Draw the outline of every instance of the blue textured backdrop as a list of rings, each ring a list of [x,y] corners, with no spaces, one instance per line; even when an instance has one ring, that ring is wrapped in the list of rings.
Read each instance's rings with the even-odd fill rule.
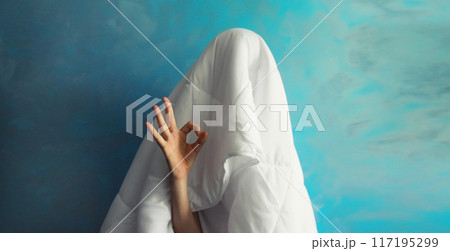
[[[360,0],[343,2],[280,66],[289,102],[298,105],[313,104],[328,131],[318,133],[312,127],[294,134],[312,201],[343,232],[450,232],[449,162],[450,82],[450,17],[444,12],[450,8],[449,1],[378,1]],[[125,106],[145,93],[160,97],[168,95],[181,77],[116,11],[106,0],[88,1],[2,1],[0,11],[0,111],[1,117],[0,232],[98,232],[108,208],[122,181],[141,140],[125,132]],[[186,72],[212,38],[220,32],[233,27],[241,27],[253,30],[263,36],[278,62],[337,4],[339,0],[304,1],[138,1],[112,0],[182,71]],[[320,215],[316,214],[319,232],[336,231]],[[299,119],[300,113],[291,113],[293,124]]]

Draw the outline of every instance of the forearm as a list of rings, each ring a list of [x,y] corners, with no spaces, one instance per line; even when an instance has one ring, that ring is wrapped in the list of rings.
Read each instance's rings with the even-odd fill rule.
[[[165,97],[163,99],[167,109],[165,108],[167,123],[161,111],[156,104],[153,106],[160,132],[149,122],[145,122],[145,124],[163,152],[171,171],[170,182],[171,193],[172,215],[173,228],[175,232],[202,232],[201,227],[197,213],[192,213],[190,206],[188,197],[187,182],[188,173],[203,145],[206,141],[208,133],[204,131],[202,132],[200,127],[191,121],[187,122],[181,129],[177,127],[172,106],[169,99]],[[198,138],[195,142],[191,144],[186,141],[187,135],[194,130]]]
[[[199,220],[197,215],[191,211],[188,197],[187,184],[187,179],[180,179],[182,180],[172,178],[170,185],[171,191],[172,213],[172,217],[173,227],[175,232],[183,232],[200,233],[202,232]]]

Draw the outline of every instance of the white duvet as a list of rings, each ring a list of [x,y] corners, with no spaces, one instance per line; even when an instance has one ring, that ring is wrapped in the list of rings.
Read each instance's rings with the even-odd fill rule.
[[[219,34],[207,47],[186,75],[190,82],[183,78],[173,91],[169,97],[173,105],[176,120],[179,126],[193,119],[193,105],[221,105],[223,113],[223,125],[209,125],[201,124],[202,130],[208,131],[208,138],[189,173],[188,182],[188,193],[192,211],[199,211],[201,225],[204,232],[317,232],[315,220],[310,200],[303,182],[303,174],[294,144],[288,112],[275,111],[287,103],[284,87],[273,57],[267,45],[260,36],[251,31],[243,29],[232,29]],[[172,232],[170,193],[168,184],[169,178],[162,180],[170,172],[162,152],[154,141],[149,141],[144,138],[119,192],[113,202],[101,228],[101,232]],[[217,121],[218,114],[214,112],[201,112],[201,121]],[[275,70],[252,92],[253,88],[274,69]],[[229,115],[236,108],[236,116]],[[188,139],[194,140],[195,135],[189,135]]]

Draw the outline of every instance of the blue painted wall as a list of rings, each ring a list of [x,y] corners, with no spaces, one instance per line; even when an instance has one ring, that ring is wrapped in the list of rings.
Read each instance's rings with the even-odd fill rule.
[[[312,202],[343,232],[450,232],[449,162],[450,132],[450,74],[449,70],[450,19],[445,12],[450,6],[448,2],[440,1],[344,1],[279,67],[284,80],[289,102],[298,105],[313,104],[328,131],[320,133],[311,128],[294,134]],[[168,95],[182,77],[116,11],[106,0],[88,1],[2,1],[0,11],[0,138],[0,232],[97,232],[113,198],[117,192],[141,140],[125,132],[125,106],[144,94],[160,97]],[[151,1],[112,0],[116,5],[185,73],[212,38],[220,32],[233,27],[241,27],[253,30],[265,38],[278,62],[339,2],[335,0],[309,1]],[[319,232],[335,231],[320,215],[316,214]],[[299,119],[301,113],[291,113],[293,124]]]

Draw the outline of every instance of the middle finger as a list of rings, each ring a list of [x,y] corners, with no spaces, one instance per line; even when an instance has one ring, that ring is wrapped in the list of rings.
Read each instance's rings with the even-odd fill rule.
[[[163,116],[161,111],[158,106],[154,105],[153,108],[155,114],[159,127],[160,134],[162,135],[165,140],[167,140],[170,134],[170,130],[169,132],[168,127],[166,124]]]

